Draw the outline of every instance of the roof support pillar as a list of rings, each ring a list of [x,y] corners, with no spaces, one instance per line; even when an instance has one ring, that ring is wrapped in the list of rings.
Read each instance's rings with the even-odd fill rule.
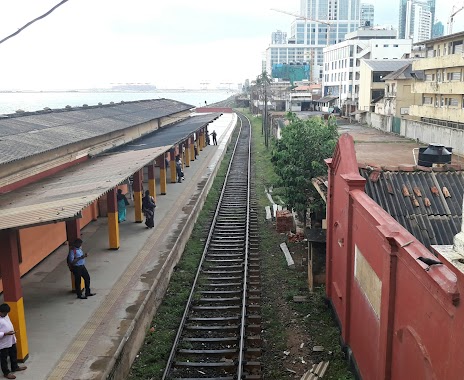
[[[29,353],[26,326],[26,322],[24,310],[22,289],[20,279],[18,244],[19,239],[17,230],[2,230],[0,233],[0,263],[3,287],[4,301],[10,306],[11,310],[9,316],[16,332],[17,346],[17,353],[18,361],[25,361],[28,357]]]
[[[167,171],[166,162],[166,155],[164,154],[159,158],[160,176],[160,194],[162,195],[166,195],[167,191],[167,183],[166,185],[167,176],[166,169]]]
[[[94,201],[91,205],[91,209],[92,221],[96,221],[98,217],[98,201]]]
[[[198,147],[199,147],[199,151],[202,151],[204,147],[204,137],[205,137],[202,129],[200,129],[198,133],[199,135],[199,140],[198,138],[199,142]]]
[[[142,177],[143,175],[142,170],[139,170],[134,173],[133,178],[134,203],[135,218],[135,222],[140,224],[143,220],[142,205],[142,196],[143,198],[142,189]]]
[[[191,138],[190,151],[190,157],[191,161],[194,161],[196,157],[195,152],[195,144],[194,139],[193,137],[189,137],[190,140]]]
[[[156,204],[156,188],[155,169],[155,163],[153,162],[148,165],[148,182],[150,194],[154,199]]]
[[[185,164],[186,167],[190,167],[190,154],[191,156],[190,147],[190,138],[188,138],[185,142],[184,144],[185,148],[184,156]]]
[[[120,246],[119,231],[118,217],[117,196],[117,188],[112,188],[107,194],[107,210],[108,226],[109,248],[113,250],[117,250]]]
[[[176,183],[177,181],[176,163],[175,160],[175,149],[173,148],[169,151],[170,159],[170,177],[171,183]]]
[[[65,222],[66,228],[66,232],[69,249],[73,246],[73,243],[77,240],[75,239],[81,238],[80,219],[74,219]],[[75,281],[74,275],[72,271],[70,271],[71,286],[72,292],[76,292]],[[84,281],[82,277],[81,280],[81,291],[84,287]]]

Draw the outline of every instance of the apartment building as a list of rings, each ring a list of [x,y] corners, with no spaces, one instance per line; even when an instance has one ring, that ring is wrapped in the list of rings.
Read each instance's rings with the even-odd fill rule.
[[[359,96],[360,76],[360,68],[362,59],[381,60],[397,60],[411,53],[412,41],[408,39],[396,39],[396,30],[365,28],[346,34],[346,40],[340,43],[324,48],[324,61],[323,92],[324,96],[330,95],[338,98],[337,104],[341,109],[346,108],[347,112],[351,112],[357,109]]]
[[[359,97],[359,103],[358,108],[362,111],[368,111],[375,112],[375,104],[385,97],[385,84],[384,79],[387,75],[396,71],[402,68],[412,61],[410,60],[362,60],[360,68],[360,84],[361,82]]]
[[[410,106],[410,115],[425,122],[453,128],[464,129],[464,58],[463,54],[464,38],[464,31],[422,42],[426,57],[413,62],[413,71],[423,71],[424,80],[416,80],[412,89],[413,93],[422,94],[421,104]]]

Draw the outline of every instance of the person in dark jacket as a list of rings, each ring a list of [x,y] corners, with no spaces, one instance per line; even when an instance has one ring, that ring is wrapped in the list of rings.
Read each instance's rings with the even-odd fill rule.
[[[149,228],[153,228],[154,226],[154,213],[156,206],[154,199],[150,194],[149,190],[146,190],[144,196],[142,200],[142,210],[144,214],[146,219],[145,223],[148,229]]]

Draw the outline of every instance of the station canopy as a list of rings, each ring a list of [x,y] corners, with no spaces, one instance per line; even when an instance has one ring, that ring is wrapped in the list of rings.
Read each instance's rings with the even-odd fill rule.
[[[222,114],[216,113],[196,116],[191,117],[175,125],[165,127],[107,153],[95,157],[76,165],[56,174],[23,187],[12,192],[0,195],[0,230],[22,228],[79,218],[82,210],[113,188],[122,183],[134,173],[150,163],[195,132],[217,119]]]

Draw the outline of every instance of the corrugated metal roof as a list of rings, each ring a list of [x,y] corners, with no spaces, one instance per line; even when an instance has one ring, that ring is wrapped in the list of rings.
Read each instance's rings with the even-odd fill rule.
[[[453,170],[440,172],[419,171],[386,171],[376,168],[375,170],[371,169],[361,168],[359,173],[367,180],[365,190],[368,195],[428,248],[432,245],[453,245],[453,236],[461,230],[462,218],[462,205],[464,193],[464,172],[460,170]]]
[[[374,71],[388,71],[392,72],[397,70],[412,62],[414,60],[392,60],[394,59],[389,60],[385,60],[379,59],[381,60],[362,60]]]
[[[117,152],[121,152],[135,150],[141,150],[158,146],[173,145],[185,139],[194,132],[205,126],[221,116],[221,113],[213,113],[209,114],[200,114],[189,118],[169,127],[159,129],[149,134],[122,146],[117,147],[112,151]]]
[[[135,172],[152,161],[172,146],[162,146],[141,151],[125,152],[97,157],[40,181],[9,193],[0,196],[0,230],[36,225],[65,220],[74,218],[87,206],[111,189],[121,183]]]
[[[103,135],[110,132],[123,129],[159,118],[167,116],[194,108],[194,106],[168,99],[156,99],[122,103],[113,105],[96,106],[77,109],[54,110],[53,112],[45,112],[27,113],[22,116],[12,115],[6,118],[0,118],[0,164],[6,163],[44,152],[87,139]]]
[[[217,118],[222,114],[203,114],[189,118],[176,125],[162,128],[135,141],[120,147],[113,151],[91,159],[57,174],[14,191],[0,196],[0,230],[12,228],[18,228],[66,220],[75,218],[86,207],[112,188],[121,183],[135,172],[143,167],[184,139],[191,134]]]

